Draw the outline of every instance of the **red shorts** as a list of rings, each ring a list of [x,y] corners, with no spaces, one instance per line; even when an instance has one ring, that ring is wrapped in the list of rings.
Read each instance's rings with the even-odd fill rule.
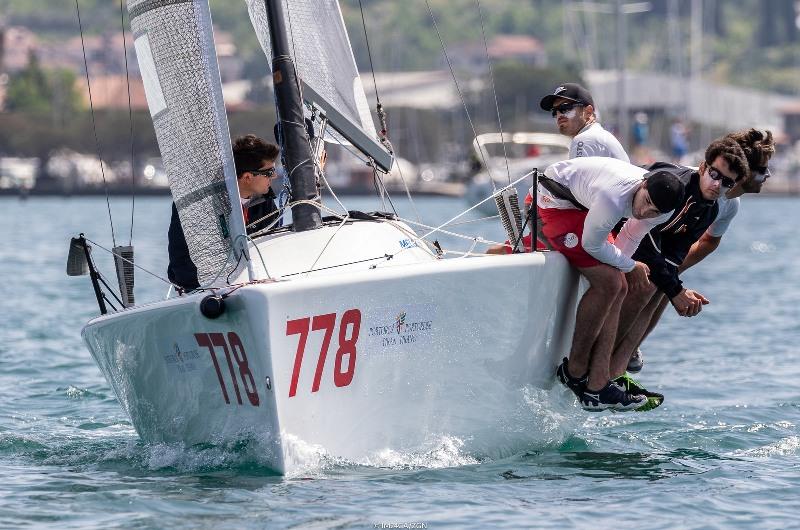
[[[585,268],[601,265],[599,261],[586,252],[581,244],[585,218],[588,212],[575,209],[536,208],[542,223],[541,232],[546,238],[553,250],[561,252],[574,267]],[[613,243],[613,237],[609,234],[608,241]]]

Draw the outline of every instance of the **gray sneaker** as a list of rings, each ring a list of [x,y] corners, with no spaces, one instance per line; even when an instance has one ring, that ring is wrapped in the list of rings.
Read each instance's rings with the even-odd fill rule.
[[[638,347],[631,357],[628,364],[627,368],[627,372],[632,373],[639,373],[643,366],[643,353]]]

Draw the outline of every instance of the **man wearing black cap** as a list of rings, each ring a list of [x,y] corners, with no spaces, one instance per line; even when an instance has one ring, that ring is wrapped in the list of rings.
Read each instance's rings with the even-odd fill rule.
[[[550,112],[555,120],[560,133],[572,138],[569,154],[569,158],[596,156],[610,157],[629,162],[629,158],[624,149],[614,135],[604,129],[597,120],[593,99],[588,90],[578,84],[572,83],[564,83],[555,89],[553,93],[544,97],[540,102],[540,107],[544,110]]]
[[[623,301],[616,344],[611,363],[611,376],[628,389],[647,395],[655,400],[651,405],[658,406],[663,400],[663,395],[647,391],[625,373],[630,357],[643,339],[660,301],[661,293],[665,294],[679,315],[689,317],[697,315],[708,301],[702,294],[684,287],[679,277],[680,269],[690,250],[717,218],[719,210],[719,199],[729,190],[746,181],[750,173],[746,156],[742,148],[734,139],[726,137],[711,143],[706,150],[704,159],[698,170],[661,162],[652,165],[649,169],[666,171],[676,176],[684,184],[685,198],[670,218],[650,231],[641,243],[636,241],[642,221],[634,219],[625,224],[614,244],[624,253],[634,250],[632,258],[649,266],[651,284],[630,290]]]
[[[609,363],[616,336],[620,305],[626,293],[627,285],[624,273],[630,273],[630,283],[648,283],[649,268],[644,264],[635,261],[612,244],[609,233],[622,218],[642,221],[627,235],[638,244],[651,228],[666,220],[683,196],[683,185],[677,177],[667,172],[646,170],[614,158],[586,157],[557,162],[546,169],[537,186],[537,210],[542,222],[541,233],[552,248],[560,252],[588,281],[590,286],[579,303],[569,361],[565,358],[557,372],[559,379],[577,395],[583,407],[588,410],[634,410],[647,404],[646,396],[629,394],[609,380]]]

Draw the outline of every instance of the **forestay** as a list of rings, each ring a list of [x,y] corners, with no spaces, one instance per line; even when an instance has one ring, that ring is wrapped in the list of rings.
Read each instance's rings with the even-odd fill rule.
[[[331,125],[388,171],[393,157],[380,145],[339,6],[337,0],[294,0],[282,3],[295,66],[305,87],[303,97],[305,101],[316,103],[327,111]],[[268,22],[264,0],[246,0],[251,21],[265,55],[272,58]]]
[[[197,265],[199,282],[205,285],[233,267],[232,262],[226,264],[236,234],[244,234],[244,224],[240,207],[232,211],[230,198],[239,196],[212,30],[208,0],[128,0],[128,9],[135,40],[136,52],[162,158],[193,262]]]

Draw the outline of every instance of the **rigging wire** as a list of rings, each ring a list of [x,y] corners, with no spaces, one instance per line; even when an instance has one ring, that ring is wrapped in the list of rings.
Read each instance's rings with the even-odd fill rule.
[[[377,108],[383,108],[380,100],[373,62],[371,52],[367,30],[362,2],[363,1],[359,0],[359,6],[365,38],[368,55],[373,82],[375,90],[376,100],[376,104]]]
[[[388,128],[386,124],[386,118],[382,103],[379,96],[379,92],[375,74],[375,70],[371,52],[362,0],[359,0],[359,7],[368,55],[369,64],[374,86],[376,99],[376,108],[380,122],[381,130],[381,141],[386,147],[391,147],[388,141]],[[421,217],[409,189],[403,174],[399,161],[395,158],[399,175],[409,201],[418,221],[421,221]],[[384,187],[384,192],[388,197],[388,192]],[[395,209],[393,203],[391,208]]]
[[[126,81],[129,116],[129,130],[131,153],[131,219],[130,226],[129,245],[132,245],[134,223],[135,199],[136,195],[135,182],[135,164],[134,141],[134,124],[132,114],[132,108],[129,69],[127,57],[127,49],[125,28],[124,19],[123,0],[120,0],[120,19],[122,32],[124,57],[125,61]]]
[[[89,72],[85,49],[84,38],[78,0],[75,0],[76,10],[78,20],[81,39],[82,50],[85,69],[88,92],[91,118],[95,143],[100,164],[101,174],[103,182],[111,230],[112,240],[113,245],[116,246],[115,235],[108,190],[108,185],[104,171],[104,166],[97,131],[91,88]]]
[[[458,93],[460,100],[465,111],[466,116],[474,137],[477,137],[477,132],[472,120],[462,91],[457,79],[444,42],[430,4],[429,0],[425,0],[427,7],[443,52],[446,61]],[[484,155],[483,150],[479,149],[479,152],[491,181],[492,179],[491,171]]]
[[[490,76],[490,80],[495,106],[501,137],[501,141],[509,185],[511,181],[511,176],[508,158],[506,150],[506,146],[498,100],[495,85],[491,58],[489,55],[488,46],[484,26],[484,22],[480,0],[475,0],[477,7],[487,62]],[[493,189],[497,190],[493,181],[492,181]]]
[[[145,268],[138,264],[111,250],[88,238],[85,237],[86,241],[112,255],[131,265],[156,278],[167,284],[174,285],[172,282]]]
[[[514,181],[507,186],[499,190],[497,190],[491,195],[453,217],[449,220],[422,236],[423,239],[438,231],[445,226],[449,226],[452,222],[468,213],[469,212],[477,208],[484,203],[493,199],[497,194],[510,187],[513,186],[527,178],[533,174],[535,170],[527,173]]]

